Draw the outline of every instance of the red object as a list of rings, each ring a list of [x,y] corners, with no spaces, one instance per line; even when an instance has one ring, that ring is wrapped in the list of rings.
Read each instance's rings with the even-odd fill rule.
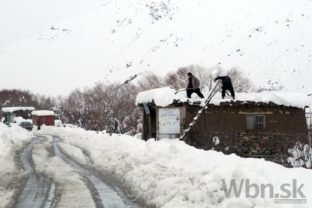
[[[54,115],[50,115],[42,116],[33,115],[32,117],[33,123],[33,125],[37,125],[38,127],[38,124],[43,125],[50,126],[54,126],[55,124],[54,119],[55,121],[55,117]]]

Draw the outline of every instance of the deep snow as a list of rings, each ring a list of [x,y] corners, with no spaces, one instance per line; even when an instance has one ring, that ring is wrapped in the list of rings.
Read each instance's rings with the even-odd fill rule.
[[[140,201],[144,201],[146,205],[169,208],[183,207],[187,208],[192,207],[240,208],[303,207],[312,207],[312,185],[310,169],[296,168],[290,169],[262,159],[241,158],[235,155],[225,155],[219,152],[198,150],[178,140],[170,140],[166,139],[158,141],[150,140],[146,142],[134,137],[122,135],[110,135],[100,132],[88,131],[78,128],[43,127],[42,131],[33,131],[35,135],[45,135],[47,143],[37,143],[33,145],[32,156],[36,171],[46,174],[58,184],[63,184],[61,197],[58,205],[67,206],[71,204],[88,204],[93,207],[94,205],[89,192],[75,170],[63,161],[61,157],[51,157],[50,150],[52,145],[47,142],[52,141],[52,134],[61,138],[59,146],[62,151],[85,166],[91,166],[98,172],[112,177],[133,197]],[[272,184],[277,193],[281,184],[291,183],[295,178],[298,184],[305,184],[302,190],[308,203],[302,205],[284,204],[276,204],[273,199],[266,198],[226,197],[222,184],[222,179],[229,183],[232,178],[238,183],[243,179],[249,179],[251,183],[260,184]],[[21,177],[21,173],[16,168],[14,161],[15,151],[19,149],[34,136],[33,134],[19,127],[8,127],[0,123],[0,161],[1,165],[0,174],[0,195],[1,207],[6,206],[12,198],[14,193],[13,189],[8,188],[8,184]],[[301,154],[306,156],[305,152],[299,152],[296,147],[290,150],[294,159]],[[75,186],[75,191],[71,190]],[[217,138],[213,138],[217,142]]]
[[[23,129],[17,126],[8,127],[2,123],[0,123],[0,165],[1,163],[0,172],[0,207],[6,207],[9,202],[13,196],[14,192],[12,185],[20,173],[16,166],[15,161],[15,157],[16,151],[22,147],[23,143],[29,141],[32,136],[32,134],[26,130]]]
[[[311,207],[312,189],[311,170],[299,168],[295,169],[289,169],[271,162],[264,161],[263,159],[244,159],[234,155],[225,155],[219,152],[198,150],[178,140],[164,140],[158,141],[150,140],[146,142],[129,136],[117,135],[110,136],[106,134],[80,129],[45,127],[41,133],[44,134],[57,135],[63,140],[62,142],[81,147],[88,152],[94,163],[94,168],[104,173],[112,176],[122,184],[134,196],[138,199],[143,199],[147,205],[153,205],[157,207],[194,207],[198,208],[203,207],[209,207],[248,208],[255,207],[259,208],[270,207],[294,207],[297,205],[287,204],[275,204],[274,199],[250,198],[226,198],[222,186],[221,180],[223,179],[228,182],[232,179],[239,181],[242,179],[250,179],[251,183],[262,184],[273,184],[274,188],[278,189],[281,184],[290,183],[296,178],[299,184],[304,183],[303,192],[307,199],[307,204],[300,205],[300,207]],[[86,159],[71,146],[67,145],[62,147],[65,152],[69,154],[74,153],[76,159],[81,161],[82,165]]]

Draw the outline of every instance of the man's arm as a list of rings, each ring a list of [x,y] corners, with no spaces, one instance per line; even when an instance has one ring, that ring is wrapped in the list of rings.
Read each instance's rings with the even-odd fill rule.
[[[223,76],[219,76],[215,78],[214,81],[216,81],[220,79],[221,80],[223,80],[224,77]]]

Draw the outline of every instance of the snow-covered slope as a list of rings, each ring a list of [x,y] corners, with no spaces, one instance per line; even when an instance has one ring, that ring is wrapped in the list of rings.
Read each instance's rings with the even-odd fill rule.
[[[34,90],[52,94],[66,93],[78,86],[90,85],[99,80],[111,81],[122,81],[132,75],[148,70],[163,74],[184,65],[197,64],[209,67],[219,65],[225,69],[229,69],[234,66],[238,66],[259,86],[284,85],[287,90],[307,92],[312,89],[312,85],[309,79],[311,75],[312,60],[312,0],[273,0],[195,0],[191,1],[183,0],[124,0],[114,1],[110,0],[103,3],[102,7],[88,14],[60,24],[55,24],[49,29],[28,39],[5,48],[0,48],[0,68],[7,78],[1,81],[0,88],[7,87],[26,87]],[[43,74],[49,77],[50,85],[40,79]],[[37,88],[43,83],[48,86],[44,89]],[[25,83],[25,78],[31,74],[29,81]],[[62,85],[62,87],[56,87],[51,85]]]

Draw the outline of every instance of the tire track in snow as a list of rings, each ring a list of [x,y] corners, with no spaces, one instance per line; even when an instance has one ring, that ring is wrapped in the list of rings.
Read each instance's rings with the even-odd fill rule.
[[[13,207],[22,208],[28,207],[35,208],[40,208],[42,207],[47,208],[54,208],[56,205],[56,201],[55,197],[56,189],[55,183],[49,178],[44,175],[37,173],[34,168],[34,164],[32,156],[33,145],[42,141],[42,138],[36,137],[24,148],[20,156],[20,159],[25,170],[27,174],[27,177],[23,189]]]
[[[97,208],[133,208],[138,207],[126,198],[122,193],[117,187],[113,187],[103,180],[102,178],[98,177],[94,171],[88,169],[73,159],[68,155],[62,151],[59,147],[57,143],[61,141],[59,138],[54,137],[52,144],[54,154],[58,156],[63,159],[66,163],[79,172],[85,180],[86,184],[90,191]],[[89,155],[84,152],[80,147],[72,146],[75,148],[79,148],[82,152],[91,165],[92,161]]]

